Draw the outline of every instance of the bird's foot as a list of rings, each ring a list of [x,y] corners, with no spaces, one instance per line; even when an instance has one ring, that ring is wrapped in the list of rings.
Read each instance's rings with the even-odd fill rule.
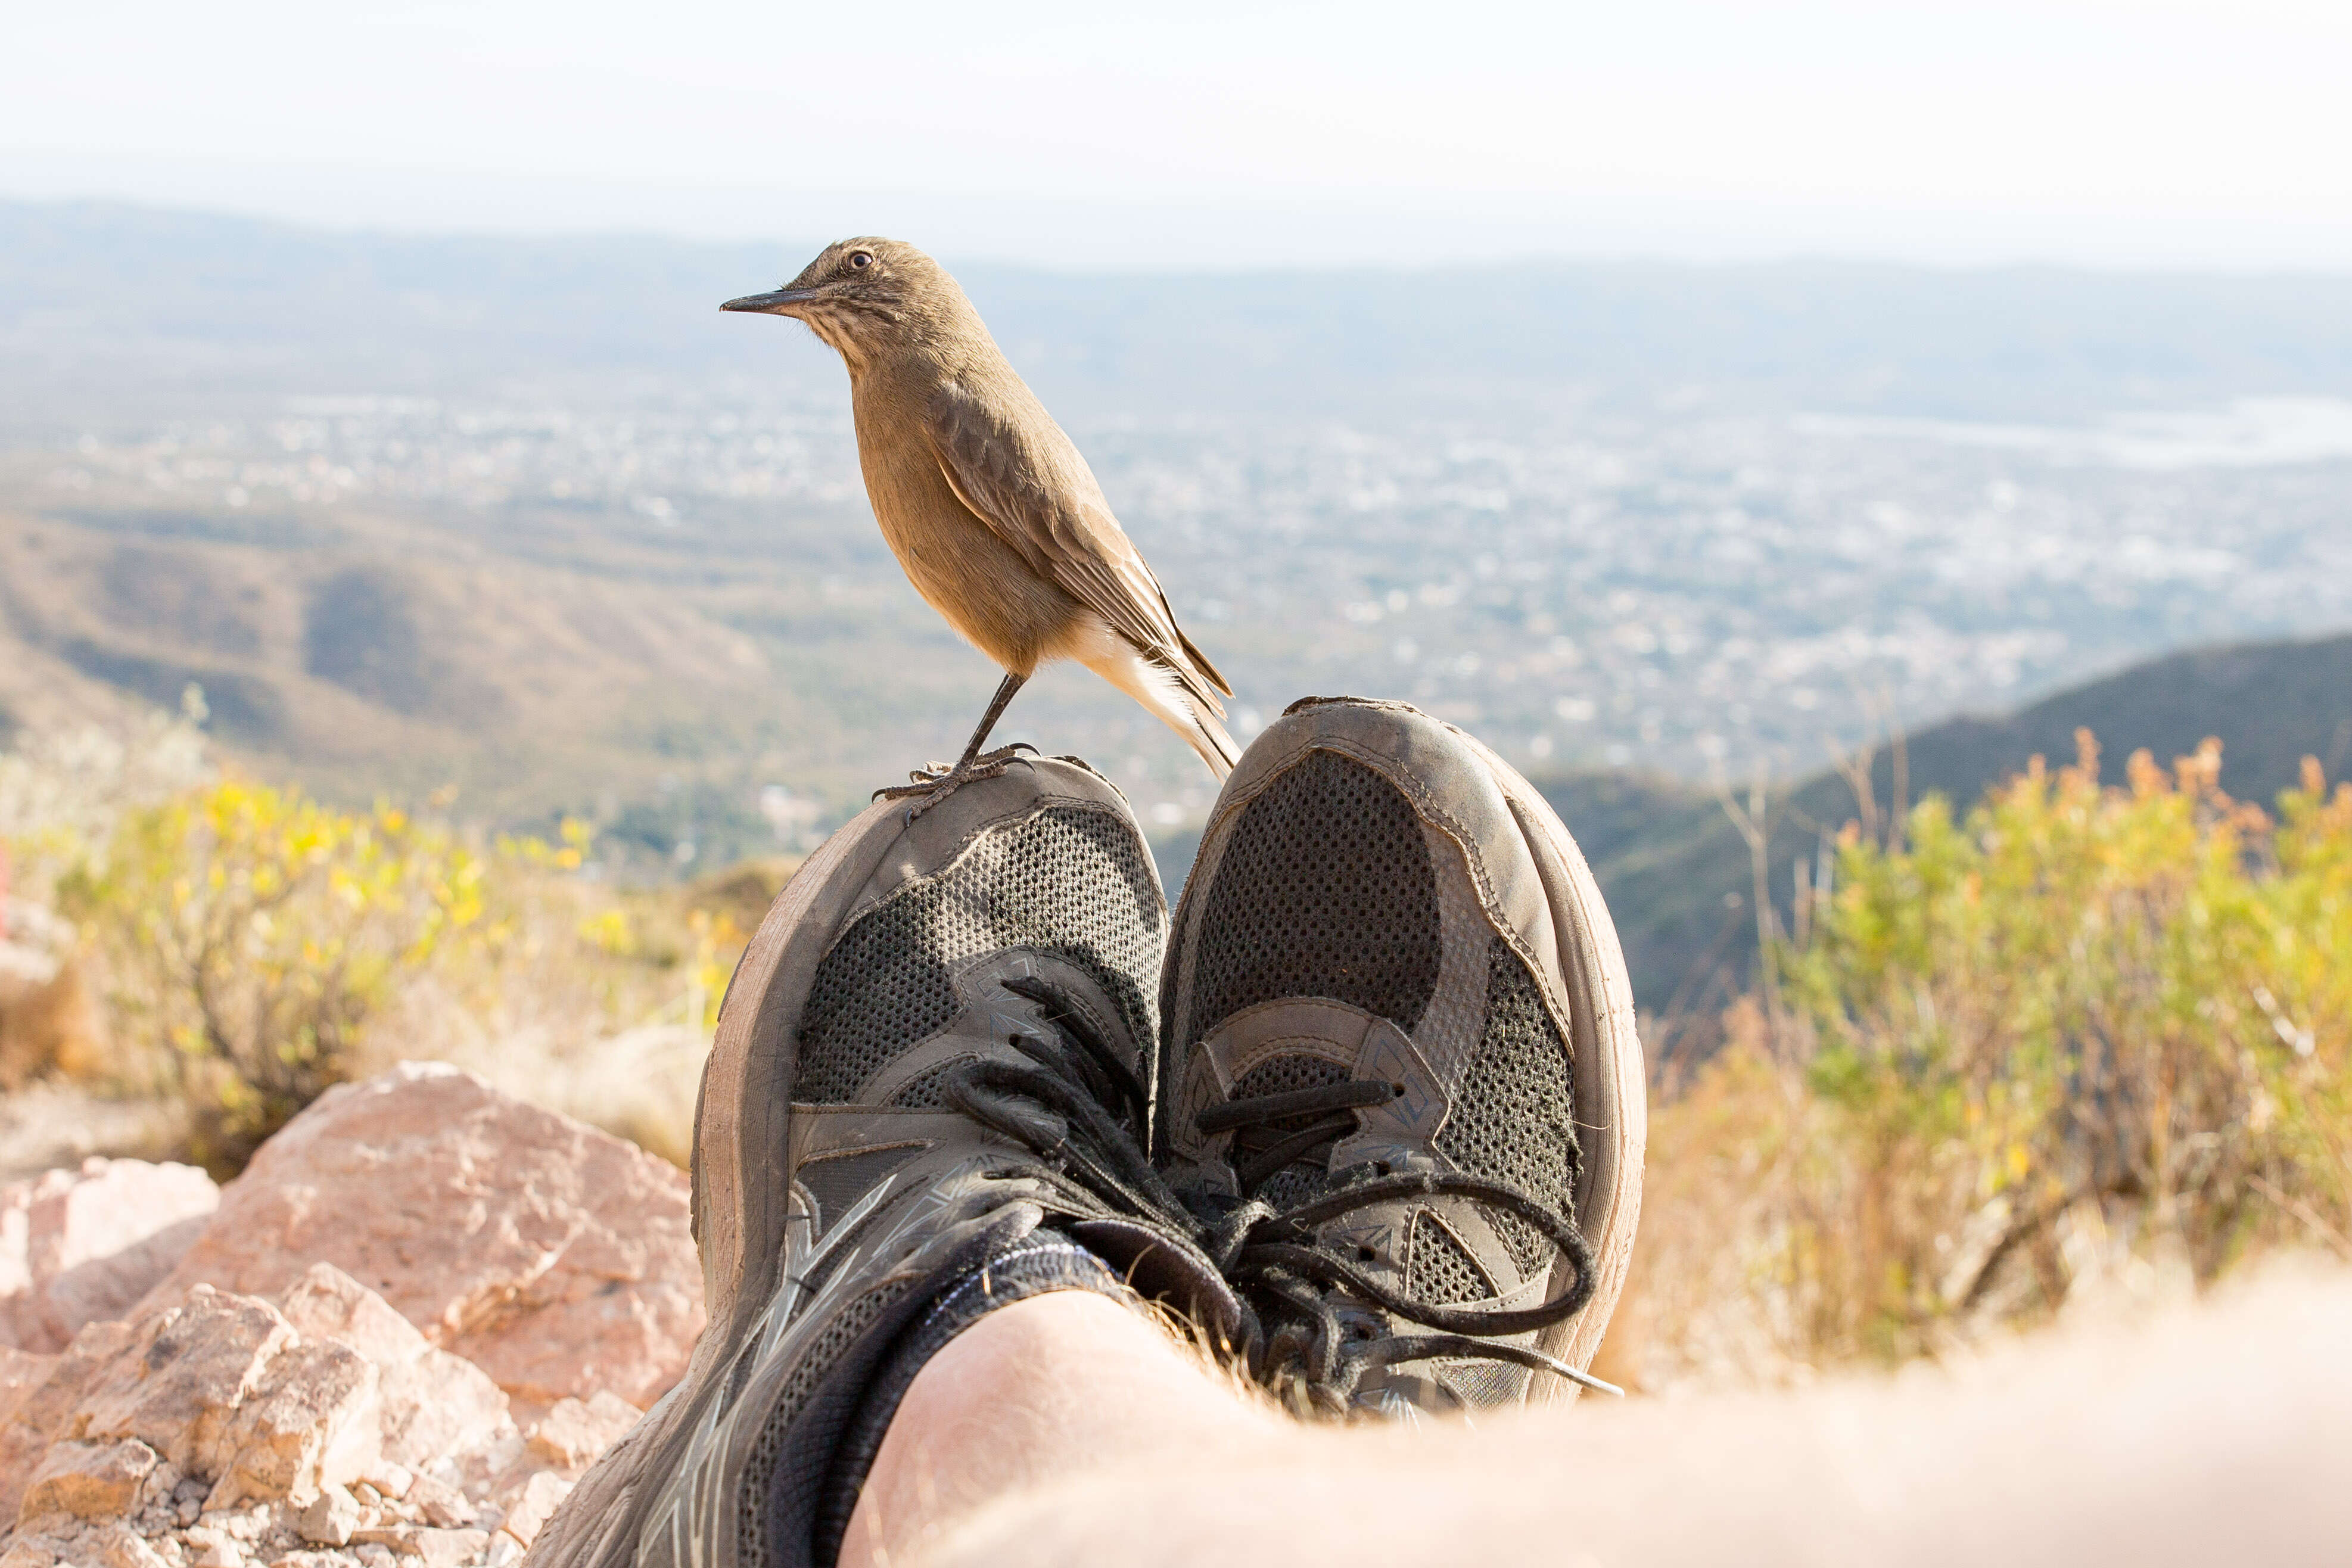
[[[964,784],[996,776],[1024,751],[1035,754],[1038,748],[1024,742],[1018,742],[963,759],[952,766],[934,762],[910,773],[909,785],[887,787],[875,791],[872,799],[908,799],[915,802],[908,813],[910,821],[941,802]]]

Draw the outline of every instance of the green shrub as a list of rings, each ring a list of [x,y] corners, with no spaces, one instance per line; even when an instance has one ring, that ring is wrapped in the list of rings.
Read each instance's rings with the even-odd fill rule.
[[[2052,773],[2037,764],[1958,819],[1940,798],[1922,802],[1886,845],[1848,827],[1838,847],[1834,887],[1815,892],[1798,942],[1777,952],[1778,1009],[1759,997],[1735,1013],[1731,1046],[1656,1117],[1644,1268],[1716,1276],[1711,1298],[1652,1302],[1654,1344],[1686,1369],[1762,1322],[1772,1355],[1809,1365],[1857,1356],[1900,1360],[1991,1326],[2043,1320],[2091,1275],[2210,1282],[2252,1254],[2314,1246],[2352,1257],[2352,788],[2327,793],[2315,763],[2271,815],[2221,793],[2217,746],[2164,770],[2137,754],[2122,786],[2103,786],[2088,734],[2076,764]],[[1743,1296],[1752,1321],[1735,1332],[1721,1318]]]
[[[236,1170],[257,1144],[328,1087],[349,1076],[361,1031],[404,980],[452,955],[496,947],[506,929],[485,910],[488,863],[448,831],[386,806],[361,816],[337,812],[295,792],[229,777],[124,813],[100,847],[84,853],[57,879],[57,901],[100,959],[117,1038],[133,1043],[121,1066],[126,1076],[184,1099],[195,1121],[191,1154],[217,1170]]]

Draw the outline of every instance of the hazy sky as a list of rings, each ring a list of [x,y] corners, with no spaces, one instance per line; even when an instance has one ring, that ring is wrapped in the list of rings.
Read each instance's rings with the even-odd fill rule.
[[[0,194],[121,195],[353,225],[440,228],[620,228],[802,239],[865,229],[898,232],[946,250],[1077,264],[1371,262],[1530,254],[1872,255],[1937,260],[2352,268],[2352,0],[1974,0],[1969,4],[1612,0],[1606,5],[1194,4],[1150,8],[1050,0],[615,5],[580,0],[432,5],[57,0],[12,5],[0,42]]]

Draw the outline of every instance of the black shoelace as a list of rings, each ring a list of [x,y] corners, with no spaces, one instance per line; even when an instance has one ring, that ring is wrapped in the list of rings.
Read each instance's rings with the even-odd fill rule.
[[[1463,1174],[1419,1172],[1398,1174],[1375,1166],[1369,1174],[1284,1210],[1250,1194],[1219,1221],[1206,1245],[1212,1258],[1243,1298],[1265,1300],[1281,1323],[1252,1371],[1289,1404],[1344,1415],[1363,1376],[1376,1369],[1437,1357],[1487,1360],[1554,1374],[1600,1391],[1621,1394],[1617,1387],[1532,1348],[1496,1342],[1564,1321],[1584,1307],[1596,1285],[1591,1248],[1571,1219],[1507,1184]],[[1572,1265],[1574,1279],[1566,1291],[1532,1308],[1506,1310],[1475,1310],[1410,1300],[1362,1271],[1316,1236],[1315,1226],[1382,1202],[1436,1196],[1462,1197],[1512,1215],[1530,1226]],[[1201,1133],[1234,1132],[1234,1167],[1242,1193],[1255,1194],[1272,1175],[1297,1161],[1324,1154],[1359,1125],[1358,1111],[1399,1092],[1388,1083],[1350,1081],[1252,1097],[1209,1108],[1195,1119]],[[1365,1313],[1344,1319],[1335,1300],[1345,1296],[1432,1331],[1402,1333],[1374,1328]]]
[[[943,1100],[975,1121],[1030,1150],[1051,1176],[1086,1193],[1113,1214],[1141,1224],[1191,1260],[1202,1277],[1222,1274],[1204,1249],[1209,1229],[1153,1168],[1141,1145],[1149,1114],[1149,1096],[1139,1079],[1076,1005],[1047,981],[1017,979],[1003,983],[1007,990],[1040,1004],[1052,1034],[1017,1033],[1009,1041],[1026,1061],[977,1058],[957,1065],[941,1081]],[[1253,1345],[1263,1339],[1245,1302],[1229,1303],[1243,1315],[1237,1337]]]
[[[1435,1357],[1488,1360],[1558,1375],[1612,1394],[1622,1391],[1539,1351],[1496,1342],[1562,1321],[1582,1309],[1595,1286],[1591,1249],[1571,1221],[1507,1184],[1459,1174],[1381,1173],[1281,1211],[1255,1197],[1219,1212],[1195,1210],[1155,1172],[1141,1145],[1150,1100],[1141,1081],[1076,1005],[1046,981],[1013,980],[1005,988],[1041,1005],[1051,1036],[1022,1032],[1010,1040],[1025,1062],[978,1058],[957,1067],[941,1084],[948,1103],[1033,1152],[1047,1167],[1116,1213],[1143,1223],[1213,1267],[1235,1292],[1241,1318],[1234,1345],[1254,1376],[1297,1409],[1343,1416],[1362,1377],[1377,1368]],[[1573,1265],[1574,1282],[1554,1299],[1520,1310],[1477,1310],[1409,1300],[1366,1275],[1317,1238],[1314,1227],[1356,1209],[1397,1199],[1442,1195],[1466,1198],[1518,1216],[1542,1236]],[[1354,1081],[1229,1103],[1203,1113],[1204,1131],[1316,1117],[1309,1125],[1256,1143],[1244,1189],[1355,1126],[1354,1111],[1392,1093],[1389,1085]],[[1431,1332],[1376,1332],[1345,1322],[1332,1299],[1340,1291]],[[1280,1324],[1269,1338],[1262,1307]]]

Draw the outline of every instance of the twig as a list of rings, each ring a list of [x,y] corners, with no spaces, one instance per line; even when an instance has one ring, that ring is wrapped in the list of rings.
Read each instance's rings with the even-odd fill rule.
[[[2257,1175],[2249,1177],[2249,1185],[2289,1215],[2299,1220],[2336,1252],[2344,1260],[2352,1261],[2352,1238],[2348,1238],[2317,1214],[2303,1200],[2282,1191],[2265,1178]]]

